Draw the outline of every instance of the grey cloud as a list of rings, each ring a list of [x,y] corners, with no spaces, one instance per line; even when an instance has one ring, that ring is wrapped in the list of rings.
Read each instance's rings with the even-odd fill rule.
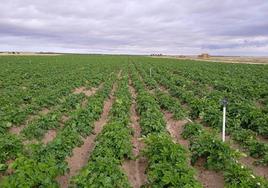
[[[228,49],[239,48],[252,47],[256,47],[256,48],[268,46],[268,40],[257,40],[257,41],[255,40],[251,41],[245,40],[243,41],[234,43],[233,41],[233,43],[225,44],[211,44],[203,45],[202,48],[205,49]]]
[[[231,1],[209,0],[191,1],[161,0],[150,1],[134,0],[120,0],[114,1],[104,0],[78,1],[57,0],[42,0],[38,1],[30,0],[10,0],[0,6],[0,50],[8,50],[12,49],[34,51],[38,50],[51,51],[53,50],[62,51],[114,53],[158,53],[179,54],[183,53],[187,54],[200,53],[204,51],[225,55],[231,54],[235,51],[241,55],[249,55],[260,54],[267,55],[268,25],[268,2],[265,0],[256,0],[252,1],[246,0]],[[257,50],[252,50],[253,46]]]

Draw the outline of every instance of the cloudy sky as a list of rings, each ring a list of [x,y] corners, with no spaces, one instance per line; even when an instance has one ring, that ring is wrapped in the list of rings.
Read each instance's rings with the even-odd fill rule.
[[[153,0],[149,1],[141,0],[31,0],[2,0],[0,8],[0,51],[46,51],[96,53],[121,53],[142,54],[153,53],[176,54],[194,54],[205,52],[216,55],[263,55],[268,56],[268,0],[262,0]]]

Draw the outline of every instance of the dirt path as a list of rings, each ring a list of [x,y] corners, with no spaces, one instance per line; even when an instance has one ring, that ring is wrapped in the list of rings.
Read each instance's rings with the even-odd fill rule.
[[[57,130],[55,129],[50,129],[52,130],[48,130],[45,134],[42,140],[42,143],[46,144],[53,140],[55,139],[53,138],[55,138],[57,134]]]
[[[26,123],[18,126],[12,126],[9,130],[10,133],[17,135],[19,135],[22,130],[26,127]]]
[[[199,159],[194,166],[197,171],[197,179],[202,183],[203,187],[208,188],[224,188],[224,178],[222,173],[213,171],[214,170],[209,170],[204,167],[204,165],[205,161],[203,159]]]
[[[69,173],[68,173],[63,176],[61,176],[56,179],[58,183],[59,183],[61,188],[66,188],[68,187],[70,182],[69,182],[71,177],[76,175],[82,167],[86,165],[90,156],[90,153],[94,150],[95,146],[95,141],[96,137],[100,134],[105,124],[107,123],[108,119],[109,112],[112,106],[114,99],[115,101],[114,94],[116,89],[116,85],[114,83],[111,93],[109,97],[109,99],[104,102],[103,112],[99,120],[94,123],[94,127],[93,134],[92,134],[87,137],[83,139],[83,145],[79,147],[74,148],[73,150],[73,154],[72,156],[67,158],[66,161],[68,164],[69,169]]]
[[[197,180],[201,182],[204,187],[209,188],[223,188],[224,186],[224,179],[222,174],[214,171],[208,170],[203,167],[203,163],[204,162],[200,161],[199,162],[194,165],[194,166],[197,171],[197,177],[196,175]],[[164,114],[167,124],[167,129],[173,139],[175,139],[177,143],[181,144],[184,148],[188,149],[189,147],[189,141],[182,138],[181,134],[183,131],[184,125],[189,121],[185,120],[179,120],[177,121],[172,118],[173,114],[168,112],[164,112]]]
[[[141,151],[144,146],[144,143],[139,139],[141,136],[141,129],[138,122],[139,118],[136,111],[136,98],[137,96],[135,90],[132,86],[131,81],[129,81],[129,85],[130,91],[132,95],[133,101],[131,107],[131,124],[133,131],[134,129],[134,134],[132,138],[133,151],[134,157],[137,159],[133,160],[125,160],[122,165],[122,167],[127,176],[130,183],[134,188],[138,188],[145,184],[147,180],[145,173],[146,168],[148,164],[147,160],[144,158],[139,156]]]
[[[188,140],[183,139],[181,135],[182,131],[183,133],[184,125],[189,122],[186,120],[179,120],[177,121],[172,118],[173,116],[173,114],[169,112],[164,112],[164,114],[167,124],[167,129],[173,139],[177,140],[175,141],[182,145],[186,148],[190,147],[189,146],[189,144]]]

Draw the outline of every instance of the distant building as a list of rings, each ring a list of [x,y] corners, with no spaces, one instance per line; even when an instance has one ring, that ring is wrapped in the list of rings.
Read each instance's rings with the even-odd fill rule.
[[[161,54],[152,54],[149,56],[162,56],[164,54],[159,53]]]
[[[211,56],[207,53],[203,53],[200,55],[198,55],[198,58],[206,59],[210,57]]]

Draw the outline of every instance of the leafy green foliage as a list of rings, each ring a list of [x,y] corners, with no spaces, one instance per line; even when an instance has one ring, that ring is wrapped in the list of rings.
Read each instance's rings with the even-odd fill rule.
[[[184,118],[186,115],[185,111],[183,110],[181,106],[177,100],[173,98],[169,95],[163,92],[158,91],[156,94],[158,101],[159,104],[161,109],[167,110],[173,113],[173,118],[177,120]]]
[[[58,176],[65,173],[67,170],[67,165],[65,161],[64,163],[66,157],[71,155],[74,148],[79,146],[83,143],[81,135],[82,136],[89,134],[88,130],[92,131],[93,122],[98,119],[101,115],[104,101],[108,96],[108,94],[111,89],[113,79],[112,79],[104,84],[104,88],[100,90],[94,95],[90,97],[92,101],[96,100],[100,102],[92,103],[88,103],[88,110],[79,110],[72,114],[69,121],[65,124],[64,128],[59,131],[55,139],[46,145],[33,145],[33,147],[27,151],[20,157],[16,159],[15,163],[16,165],[11,167],[14,171],[13,174],[5,178],[3,185],[6,187],[12,187],[15,185],[22,185],[22,187],[36,187],[40,186],[47,187],[55,187],[58,185],[54,179]],[[90,128],[77,127],[70,123],[73,119],[80,120],[75,117],[82,117],[78,115],[85,112],[87,112],[88,118],[91,121],[87,121],[87,126]],[[95,111],[92,109],[102,109]]]
[[[22,157],[17,158],[13,164],[12,163],[12,168],[15,170],[13,175],[9,177],[6,177],[1,183],[1,187],[7,188],[12,187],[22,187],[20,188],[29,187],[58,187],[56,181],[52,181],[58,174],[63,172],[67,166],[63,166],[59,167],[59,165],[56,160],[52,158],[45,161],[38,161],[34,159],[30,159],[22,156]],[[59,171],[60,167],[61,169],[59,173]]]
[[[75,183],[77,187],[95,187],[93,188],[104,187],[110,188],[119,187],[129,188],[131,187],[128,182],[127,178],[122,172],[120,169],[120,161],[112,157],[106,157],[98,156],[94,161],[90,161],[86,167],[80,172],[79,176],[76,176],[72,181],[73,185]]]
[[[22,143],[20,139],[14,135],[10,134],[2,134],[4,135],[0,135],[0,164],[5,162],[10,159],[15,159],[19,153],[21,153],[23,149]]]
[[[197,136],[199,136],[201,133],[202,135],[203,129],[202,125],[195,123],[189,123],[184,126],[184,131],[183,129],[182,135],[184,139],[187,139]]]
[[[144,155],[149,159],[149,166],[147,170],[148,172],[148,183],[145,187],[203,187],[194,178],[194,171],[188,165],[188,163],[185,149],[183,149],[179,144],[174,144],[171,138],[167,134],[163,133],[164,134],[157,135],[151,134],[145,139],[146,147],[144,151]]]
[[[185,72],[169,70],[167,67],[160,67],[164,69],[157,68],[154,74],[154,77],[159,83],[167,88],[172,96],[176,97],[185,102],[191,109],[191,118],[200,118],[205,123],[211,127],[218,129],[220,129],[222,124],[222,112],[220,101],[223,97],[227,96],[229,99],[229,104],[227,108],[227,132],[247,150],[251,156],[256,158],[260,157],[261,163],[265,165],[264,160],[261,159],[268,154],[267,149],[268,145],[257,140],[256,134],[252,133],[247,139],[240,139],[239,137],[247,138],[249,129],[256,133],[261,135],[266,136],[265,130],[267,129],[267,120],[268,116],[261,109],[257,108],[250,102],[243,97],[238,93],[232,93],[228,90],[221,88],[219,92],[216,87],[209,88],[207,85],[208,80],[202,78],[206,75],[200,74],[203,76],[198,76],[198,80],[189,73],[185,76],[177,75]],[[207,90],[207,92],[200,92],[203,90]]]
[[[72,184],[73,184],[79,187],[130,187],[126,175],[122,171],[120,167],[120,162],[126,158],[131,158],[132,156],[131,131],[128,126],[129,122],[129,110],[131,103],[131,97],[128,88],[128,77],[124,76],[118,83],[118,89],[115,95],[116,98],[113,105],[109,115],[109,121],[104,128],[101,133],[97,138],[95,148],[92,153],[87,166],[82,169],[79,174],[72,179]]]
[[[264,158],[265,155],[268,155],[268,144],[257,141],[256,135],[253,131],[245,129],[237,128],[239,129],[234,129],[231,131],[230,132],[232,136],[233,139],[239,143],[245,148],[249,151],[250,156],[257,158]],[[262,160],[264,161],[260,164],[264,164],[266,163],[262,163],[266,160]]]
[[[148,135],[148,134],[157,132],[159,133],[165,130],[165,123],[163,115],[160,110],[160,108],[156,102],[153,96],[145,92],[140,92],[138,95],[137,99],[138,107],[138,111],[140,115],[140,123],[142,130],[142,134],[144,135]]]
[[[137,102],[142,134],[148,137],[147,146],[147,153],[150,164],[146,172],[149,178],[149,187],[198,187],[191,168],[185,163],[186,155],[181,147],[173,142],[165,133],[165,122],[160,109],[171,111],[177,119],[184,116],[177,99],[189,107],[191,118],[198,118],[211,127],[219,129],[222,123],[222,110],[219,101],[226,96],[229,100],[227,111],[227,132],[252,156],[258,159],[257,164],[268,165],[268,145],[258,140],[259,134],[267,139],[268,133],[267,66],[257,65],[239,65],[199,62],[184,60],[155,59],[144,57],[63,55],[48,57],[44,56],[32,57],[17,56],[0,58],[0,171],[4,171],[11,167],[12,174],[2,180],[0,187],[58,187],[54,177],[67,172],[67,166],[64,160],[71,155],[74,148],[82,144],[82,138],[92,133],[94,122],[101,116],[104,101],[109,95],[115,75],[109,73],[121,69],[125,72],[125,67],[130,66],[130,70],[132,82],[138,94]],[[127,77],[123,75],[116,93],[116,99],[110,114],[107,126],[97,138],[97,144],[87,166],[75,179],[74,184],[81,187],[129,187],[128,180],[120,168],[121,161],[126,158],[131,158],[131,148],[129,124],[129,107],[131,103]],[[206,158],[206,167],[220,170],[224,172],[226,187],[267,187],[267,181],[252,174],[251,170],[244,168],[236,162],[237,156],[224,144],[217,140],[212,134],[208,134],[197,124],[185,127],[183,137],[190,139],[194,162],[198,158]],[[7,130],[12,126],[16,126],[27,123],[26,128],[22,132],[27,139],[40,138],[50,129],[59,129],[56,138],[46,145],[40,144],[28,145],[23,148],[21,137],[10,135]],[[83,86],[87,88],[96,87],[103,82],[103,88],[92,97],[90,97],[86,108],[82,108],[81,103],[86,97],[82,94],[76,95],[72,94],[74,88]],[[163,93],[159,93],[155,96],[144,88],[158,90],[159,84],[165,87],[172,97]],[[68,115],[69,119],[63,127],[59,127],[59,122],[63,114]],[[51,113],[41,116],[38,112],[45,108],[53,109]],[[33,115],[40,117],[33,121],[27,122],[28,117]],[[8,160],[16,161],[10,165],[6,165]],[[152,77],[148,75],[152,67]]]
[[[229,146],[210,134],[202,134],[197,137],[194,137],[191,141],[190,146],[190,150],[192,153],[192,157],[191,161],[194,165],[195,164],[199,158],[205,158],[206,160],[205,166],[209,169],[218,170],[220,170],[224,168],[228,164],[231,159],[237,158],[238,154],[235,151],[231,150]]]
[[[224,179],[226,183],[227,187],[234,188],[242,187],[249,188],[256,188],[263,187],[263,188],[268,186],[268,183],[264,178],[253,175],[251,171],[243,166],[236,163],[232,163],[231,165],[227,166],[227,168],[224,174]]]
[[[197,160],[202,158],[205,159],[205,167],[209,169],[220,171],[224,171],[224,178],[226,187],[236,188],[237,187],[268,187],[268,181],[261,177],[259,177],[253,174],[252,170],[249,169],[238,163],[238,159],[240,155],[239,153],[233,150],[225,143],[221,141],[215,136],[207,132],[201,128],[201,125],[195,124],[189,124],[185,127],[183,135],[188,138],[190,138],[190,150],[192,154],[191,162],[194,164]]]
[[[47,130],[56,128],[59,126],[58,122],[60,118],[60,113],[54,112],[55,113],[51,113],[48,115],[40,117],[38,120],[31,123],[25,128],[23,129],[22,134],[24,134],[26,138],[30,139],[37,138],[39,139],[43,137]]]

